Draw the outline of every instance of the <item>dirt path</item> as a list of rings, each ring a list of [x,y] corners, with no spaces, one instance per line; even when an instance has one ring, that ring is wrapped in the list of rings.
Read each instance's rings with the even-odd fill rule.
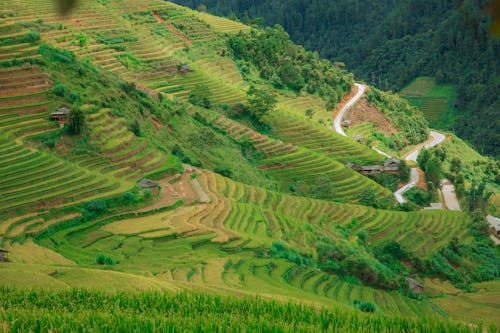
[[[334,115],[334,127],[336,132],[341,135],[346,136],[347,136],[342,127],[341,124],[347,110],[351,107],[361,98],[364,93],[366,89],[366,86],[361,84],[355,83],[355,86],[357,90],[356,94],[347,102],[343,105],[336,115]]]
[[[334,128],[337,133],[343,136],[347,136],[342,127],[342,121],[346,113],[363,95],[366,89],[366,86],[361,84],[355,83],[355,86],[357,90],[355,94],[350,93],[346,96],[348,100],[342,102],[340,110],[335,110],[333,113]],[[443,142],[446,138],[446,136],[436,131],[430,131],[430,139],[417,147],[405,157],[405,161],[416,162],[419,154],[422,149],[429,149]],[[411,168],[410,182],[403,186],[394,193],[396,201],[401,204],[407,202],[403,195],[406,192],[417,185],[420,181],[420,175],[417,168]],[[460,211],[460,209],[453,184],[447,182],[443,187],[443,195],[447,206],[449,210],[456,210]],[[392,156],[374,147],[370,147],[380,154],[389,158]]]
[[[192,42],[188,37],[169,22],[164,20],[163,19],[156,11],[153,11],[153,15],[158,23],[161,23],[165,25],[173,34],[179,38],[184,42],[186,46],[191,46]]]

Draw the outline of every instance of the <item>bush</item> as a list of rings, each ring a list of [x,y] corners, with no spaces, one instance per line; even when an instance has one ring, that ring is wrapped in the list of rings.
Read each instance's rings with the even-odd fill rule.
[[[85,127],[85,116],[83,112],[78,108],[74,108],[74,109],[70,111],[68,118],[67,130],[68,134],[73,135],[77,135],[83,132]]]
[[[206,108],[210,108],[211,104],[210,97],[210,91],[207,85],[201,84],[199,84],[194,87],[189,96],[189,101],[194,105],[200,106]]]
[[[84,205],[84,207],[87,211],[92,212],[101,213],[105,213],[107,210],[107,206],[106,201],[102,200],[93,200],[95,201],[91,201]]]
[[[31,43],[35,43],[35,42],[40,40],[41,38],[40,33],[37,31],[30,31],[32,32],[28,33],[28,41]]]
[[[359,309],[364,312],[372,313],[375,312],[375,305],[370,302],[364,302],[366,303],[362,303],[359,305]]]
[[[100,254],[96,259],[96,263],[100,265],[113,265],[117,263],[117,262],[113,260],[113,259],[108,256]]]
[[[59,84],[55,86],[54,86],[52,90],[52,91],[56,96],[63,97],[66,95],[67,89],[65,85],[63,84]]]

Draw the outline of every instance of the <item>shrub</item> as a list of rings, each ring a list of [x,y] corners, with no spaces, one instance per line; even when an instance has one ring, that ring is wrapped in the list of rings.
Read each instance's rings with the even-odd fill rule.
[[[96,263],[100,265],[113,265],[117,263],[117,262],[112,259],[111,257],[104,255],[100,254],[96,259]]]
[[[194,105],[200,106],[206,108],[210,108],[211,104],[210,97],[210,91],[207,85],[201,84],[199,84],[194,87],[189,96],[189,101]]]
[[[35,43],[35,42],[40,40],[41,38],[40,33],[37,31],[32,31],[27,35],[29,43]]]
[[[375,312],[375,305],[370,302],[364,302],[366,303],[362,303],[359,305],[359,309],[364,312],[372,313]]]
[[[101,213],[105,213],[107,210],[107,206],[106,201],[102,200],[98,199],[100,200],[94,200],[87,203],[84,207],[87,211],[92,212]]]
[[[83,112],[78,108],[74,108],[74,109],[70,111],[68,118],[67,130],[68,134],[73,135],[77,135],[83,132],[83,131],[85,127],[85,116]]]
[[[65,85],[63,84],[59,84],[55,86],[54,86],[52,90],[52,91],[56,96],[63,97],[66,95],[67,89]]]

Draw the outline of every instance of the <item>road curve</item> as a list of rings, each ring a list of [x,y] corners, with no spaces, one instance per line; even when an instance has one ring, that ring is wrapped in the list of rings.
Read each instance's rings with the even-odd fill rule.
[[[335,130],[337,133],[346,137],[347,136],[343,129],[341,124],[345,114],[347,110],[351,107],[361,98],[364,93],[366,89],[366,86],[358,83],[354,83],[357,88],[357,92],[354,97],[349,100],[342,108],[334,119],[334,126]]]
[[[335,117],[333,121],[335,131],[339,134],[346,137],[347,136],[342,127],[342,121],[347,111],[351,107],[360,99],[366,90],[366,85],[355,83],[358,92],[345,104]],[[443,142],[446,138],[446,136],[436,131],[430,131],[431,140],[427,143],[417,148],[405,157],[405,161],[417,162],[418,155],[422,149],[429,149]],[[416,168],[411,168],[410,181],[394,193],[395,198],[399,204],[406,203],[406,199],[403,196],[404,193],[416,186],[420,179],[418,172]],[[453,185],[449,185],[452,187],[447,187],[445,198],[448,198],[446,205],[450,204],[452,210],[461,210],[455,194]],[[374,147],[370,147],[380,154],[389,158],[392,156]]]
[[[419,154],[422,149],[428,149],[433,147],[443,142],[446,138],[446,136],[436,131],[430,131],[431,140],[428,143],[421,147],[417,148],[409,154],[404,158],[408,161],[411,161],[416,163]]]

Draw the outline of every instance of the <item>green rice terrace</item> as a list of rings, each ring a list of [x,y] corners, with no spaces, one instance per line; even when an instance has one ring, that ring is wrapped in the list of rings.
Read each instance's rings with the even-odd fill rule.
[[[419,108],[424,114],[429,121],[433,122],[435,127],[449,128],[453,123],[456,112],[454,104],[455,102],[457,92],[455,87],[451,85],[441,85],[435,82],[434,78],[424,77],[419,77],[410,83],[408,86],[401,90],[400,94],[407,99],[413,105]]]
[[[441,210],[419,210],[417,206],[396,204],[391,189],[349,166],[356,165],[384,165],[386,158],[367,145],[335,133],[331,120],[334,112],[348,98],[354,82],[353,74],[292,43],[281,27],[261,29],[159,0],[81,0],[67,15],[60,14],[51,0],[14,0],[0,4],[0,332],[43,331],[182,331],[497,332],[500,289],[498,249],[482,231],[485,223],[476,213]],[[397,122],[399,112],[385,92],[377,92],[375,107],[393,112],[388,121]],[[413,108],[419,132],[410,145],[421,144],[430,130]],[[405,115],[404,126],[412,126],[411,116]],[[452,141],[448,144],[451,153],[457,153]]]

